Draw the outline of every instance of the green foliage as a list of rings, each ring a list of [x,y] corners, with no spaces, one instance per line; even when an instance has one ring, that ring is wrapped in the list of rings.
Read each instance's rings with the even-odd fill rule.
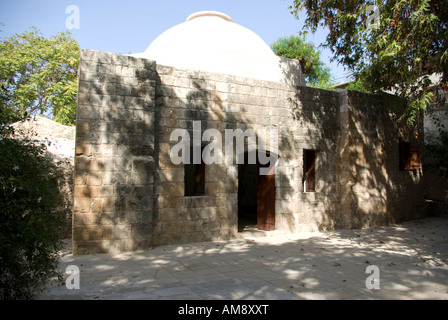
[[[0,88],[1,93],[0,96],[0,137],[2,136],[6,136],[13,133],[13,132],[12,128],[8,125],[12,123],[20,120],[21,118],[18,114],[16,109],[12,107],[8,106],[6,102],[7,100],[6,94],[7,94],[6,90],[2,85]]]
[[[57,275],[58,253],[62,245],[61,234],[65,231],[67,213],[64,208],[64,198],[59,187],[59,182],[62,177],[62,172],[47,154],[45,145],[38,145],[28,139],[15,139],[12,130],[6,130],[4,124],[9,122],[8,115],[1,106],[0,119],[3,134],[0,137],[0,299],[30,299],[36,290],[40,289],[50,277]]]
[[[76,113],[77,76],[80,54],[79,44],[72,38],[68,32],[62,32],[53,37],[46,39],[36,28],[32,30],[19,35],[15,35],[0,42],[0,84],[3,88],[1,92],[2,97],[0,101],[10,109],[14,109],[19,116],[23,116],[26,111],[31,117],[39,114],[52,116],[55,121],[67,125],[74,125]]]
[[[366,90],[372,92],[386,91],[395,93],[409,102],[409,106],[402,118],[411,123],[415,122],[422,112],[433,100],[429,75],[436,73],[441,75],[441,84],[446,84],[448,79],[448,13],[445,0],[355,0],[351,1],[303,0],[294,0],[291,7],[292,13],[299,17],[298,13],[305,9],[307,16],[305,23],[306,29],[315,32],[318,27],[327,27],[329,31],[326,40],[326,44],[332,51],[334,55],[333,59],[352,70],[357,79],[361,79]],[[378,8],[379,18],[374,25],[367,24],[371,13],[368,9],[368,5],[374,5]]]
[[[292,36],[279,38],[276,42],[274,42],[271,46],[276,55],[291,59],[299,60],[306,82],[310,86],[322,88],[327,88],[331,85],[330,80],[331,76],[330,72],[330,68],[326,66],[320,59],[320,51],[317,50],[313,44],[305,42],[304,37],[291,35]]]
[[[346,88],[348,90],[350,90],[362,92],[369,93],[369,92],[365,87],[362,81],[363,80],[358,79],[349,83]]]

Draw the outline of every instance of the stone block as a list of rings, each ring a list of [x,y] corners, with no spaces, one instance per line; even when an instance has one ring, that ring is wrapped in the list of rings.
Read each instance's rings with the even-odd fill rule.
[[[125,213],[125,221],[127,225],[135,224],[143,222],[142,221],[142,212],[140,211],[129,211],[129,208]]]
[[[182,199],[178,197],[163,197],[159,196],[156,200],[155,202],[156,207],[160,209],[165,209],[182,208],[178,203],[178,199]]]
[[[79,81],[83,81],[88,82],[90,86],[89,91],[91,91],[96,88],[94,86],[98,85],[100,87],[105,80],[107,75],[99,74],[92,68],[88,68],[90,69],[81,69],[79,72]]]
[[[113,237],[113,226],[98,226],[87,225],[83,226],[73,226],[73,238],[78,241],[83,241],[104,240],[111,240]]]
[[[116,74],[116,70],[115,65],[114,65],[107,63],[100,63],[102,64],[98,64],[97,72],[100,73],[110,75],[114,75]]]
[[[154,171],[155,163],[153,157],[138,157],[133,160],[131,175],[131,183],[138,185],[146,185],[154,183]]]
[[[169,234],[170,235],[177,235],[179,234],[181,229],[180,226],[180,225],[182,222],[178,220],[174,220],[176,221],[170,221],[166,223],[165,229],[165,233]]]
[[[111,58],[111,62],[113,65],[120,66],[128,66],[129,64],[129,56],[124,55],[114,54]]]
[[[88,176],[87,172],[83,172],[81,171],[75,170],[74,177],[74,185],[76,186],[81,185],[79,186],[86,185],[87,185],[88,181]]]
[[[154,73],[156,69],[156,62],[152,60],[130,56],[129,57],[129,65],[135,67],[133,68],[141,69],[152,70]]]
[[[83,171],[87,172],[90,170],[92,159],[91,157],[82,155],[80,155],[75,158],[75,162],[76,170],[79,171]]]
[[[109,253],[112,251],[110,251],[112,247],[111,245],[111,241],[78,241],[74,240],[72,244],[72,251],[74,255],[81,255],[96,254]]]
[[[106,122],[106,131],[109,132],[113,133],[117,133],[121,132],[121,130],[122,122],[118,120],[112,120],[114,121],[110,121]]]
[[[90,212],[91,204],[91,198],[82,196],[84,197],[75,197],[74,200],[74,212],[81,213],[88,213]],[[77,188],[75,186],[75,193],[77,192]]]
[[[151,110],[155,105],[155,98],[152,96],[147,95],[149,96],[138,97],[134,97],[128,96],[130,97],[124,97],[125,101],[126,107],[127,108],[135,110]]]
[[[86,120],[86,121],[99,119],[101,116],[100,109],[98,108],[98,104],[97,105],[83,104],[78,104],[78,112],[77,119],[80,121]],[[90,100],[91,95],[89,95],[89,103],[91,103]],[[100,103],[98,99],[98,103]]]
[[[127,182],[128,177],[127,173],[123,172],[104,172],[102,182],[103,185],[120,184],[126,184]]]
[[[146,195],[142,196],[128,196],[126,199],[126,210],[139,211],[147,210],[151,210],[152,208],[152,199],[151,195]]]
[[[131,235],[133,239],[146,239],[150,241],[152,241],[152,237],[154,226],[152,223],[139,223],[137,224],[133,224],[131,227]]]
[[[121,150],[121,154],[118,155],[123,156],[132,156],[138,158],[147,158],[149,162],[154,162],[154,160],[152,156],[154,153],[154,149],[152,146],[142,145],[138,145],[134,146],[130,145]]]
[[[159,209],[159,221],[165,221],[165,222],[174,220],[179,219],[179,218],[181,214],[178,209]]]
[[[154,79],[156,78],[156,74],[155,74],[154,70],[144,69],[136,69],[135,76],[134,74],[136,80],[138,84],[149,84],[153,86],[152,83],[154,83]]]
[[[92,86],[90,82],[88,81],[79,80],[78,85],[78,103],[84,103],[88,102],[88,96],[87,94],[91,92],[92,88]]]
[[[102,211],[102,199],[92,199],[90,211],[92,213],[101,213]]]
[[[113,239],[129,239],[132,237],[131,230],[131,226],[127,224],[118,224],[113,226]]]
[[[100,217],[99,214],[95,213],[74,213],[73,216],[73,226],[93,225],[97,225],[100,221]]]
[[[127,96],[132,96],[133,86],[129,84],[120,83],[116,85],[115,91],[116,95]]]
[[[95,53],[98,52],[93,50],[82,49],[80,53],[80,59],[86,61],[94,61],[95,57]]]
[[[120,145],[127,142],[125,139],[125,136],[121,133],[117,133],[110,132],[106,133],[103,133],[101,134],[102,138],[102,144],[109,145],[109,144],[114,145]]]
[[[154,97],[155,92],[155,88],[153,86],[149,85],[144,85],[140,84],[138,85],[133,85],[132,88],[131,92],[131,96],[143,98],[144,97]]]
[[[97,51],[94,52],[94,57],[93,61],[97,63],[106,64],[112,64],[112,58],[114,55],[115,54],[105,52]]]
[[[94,172],[96,173],[91,172],[88,174],[86,174],[86,176],[87,180],[86,185],[93,186],[98,186],[102,185],[103,172]]]
[[[115,196],[103,197],[103,203],[102,212],[106,213],[115,214],[110,217],[114,219],[119,219],[121,215],[121,214],[125,209],[125,197],[114,195]]]
[[[74,188],[74,196],[77,197],[81,198],[86,197],[91,197],[91,187],[89,186],[76,186],[76,188]]]

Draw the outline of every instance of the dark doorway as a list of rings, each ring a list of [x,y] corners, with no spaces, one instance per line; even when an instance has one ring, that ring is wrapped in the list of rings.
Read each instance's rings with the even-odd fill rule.
[[[186,197],[191,196],[200,196],[204,195],[205,191],[205,163],[203,162],[201,157],[199,164],[193,164],[193,148],[191,148],[190,153],[190,160],[189,164],[184,164],[184,184],[185,190],[184,194]],[[201,147],[201,155],[203,149]]]
[[[257,226],[259,230],[271,231],[275,230],[275,180],[274,167],[270,170],[272,174],[266,175],[258,175],[257,186]],[[257,167],[260,168],[261,164]]]
[[[248,164],[246,152],[244,164],[239,164],[238,169],[238,232],[254,230],[263,230],[270,231],[275,230],[275,176],[273,167],[269,175],[260,175],[259,170],[261,166],[259,163],[253,164]]]
[[[316,151],[314,150],[303,150],[303,165],[304,163],[303,180],[304,192],[315,192],[316,168]]]

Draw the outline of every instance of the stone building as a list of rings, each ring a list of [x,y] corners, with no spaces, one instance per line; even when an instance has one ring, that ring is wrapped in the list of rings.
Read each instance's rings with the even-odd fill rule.
[[[342,228],[359,228],[391,223],[420,216],[423,203],[422,176],[418,147],[422,140],[420,129],[399,126],[396,121],[401,108],[400,101],[391,96],[377,96],[344,90],[328,91],[306,87],[299,65],[293,61],[276,57],[267,45],[253,32],[235,23],[226,15],[215,12],[200,12],[189,17],[186,22],[169,29],[153,42],[144,53],[136,55],[120,55],[83,49],[80,62],[75,165],[73,232],[73,253],[80,254],[137,250],[167,244],[226,239],[234,238],[247,224],[253,224],[264,230],[281,230],[285,232],[298,232]],[[256,132],[255,148],[248,137],[243,150],[237,148],[221,153],[234,160],[208,164],[203,159],[182,164],[173,161],[172,152],[181,139],[172,132],[186,132],[200,150],[205,151],[212,142],[223,142],[227,132],[236,132],[240,129],[242,133]],[[254,153],[259,155],[264,153],[277,161],[268,168],[269,174],[261,174],[262,160],[248,161]],[[213,138],[203,134],[207,131],[214,133]],[[272,135],[261,135],[264,129]]]

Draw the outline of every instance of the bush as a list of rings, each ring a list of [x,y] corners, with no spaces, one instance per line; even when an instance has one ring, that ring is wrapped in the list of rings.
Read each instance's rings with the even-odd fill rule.
[[[0,299],[31,299],[35,292],[41,289],[51,277],[58,276],[58,252],[62,247],[61,235],[66,227],[66,214],[64,210],[64,198],[58,185],[62,175],[58,165],[53,162],[47,153],[44,145],[35,144],[31,140],[0,136]]]

